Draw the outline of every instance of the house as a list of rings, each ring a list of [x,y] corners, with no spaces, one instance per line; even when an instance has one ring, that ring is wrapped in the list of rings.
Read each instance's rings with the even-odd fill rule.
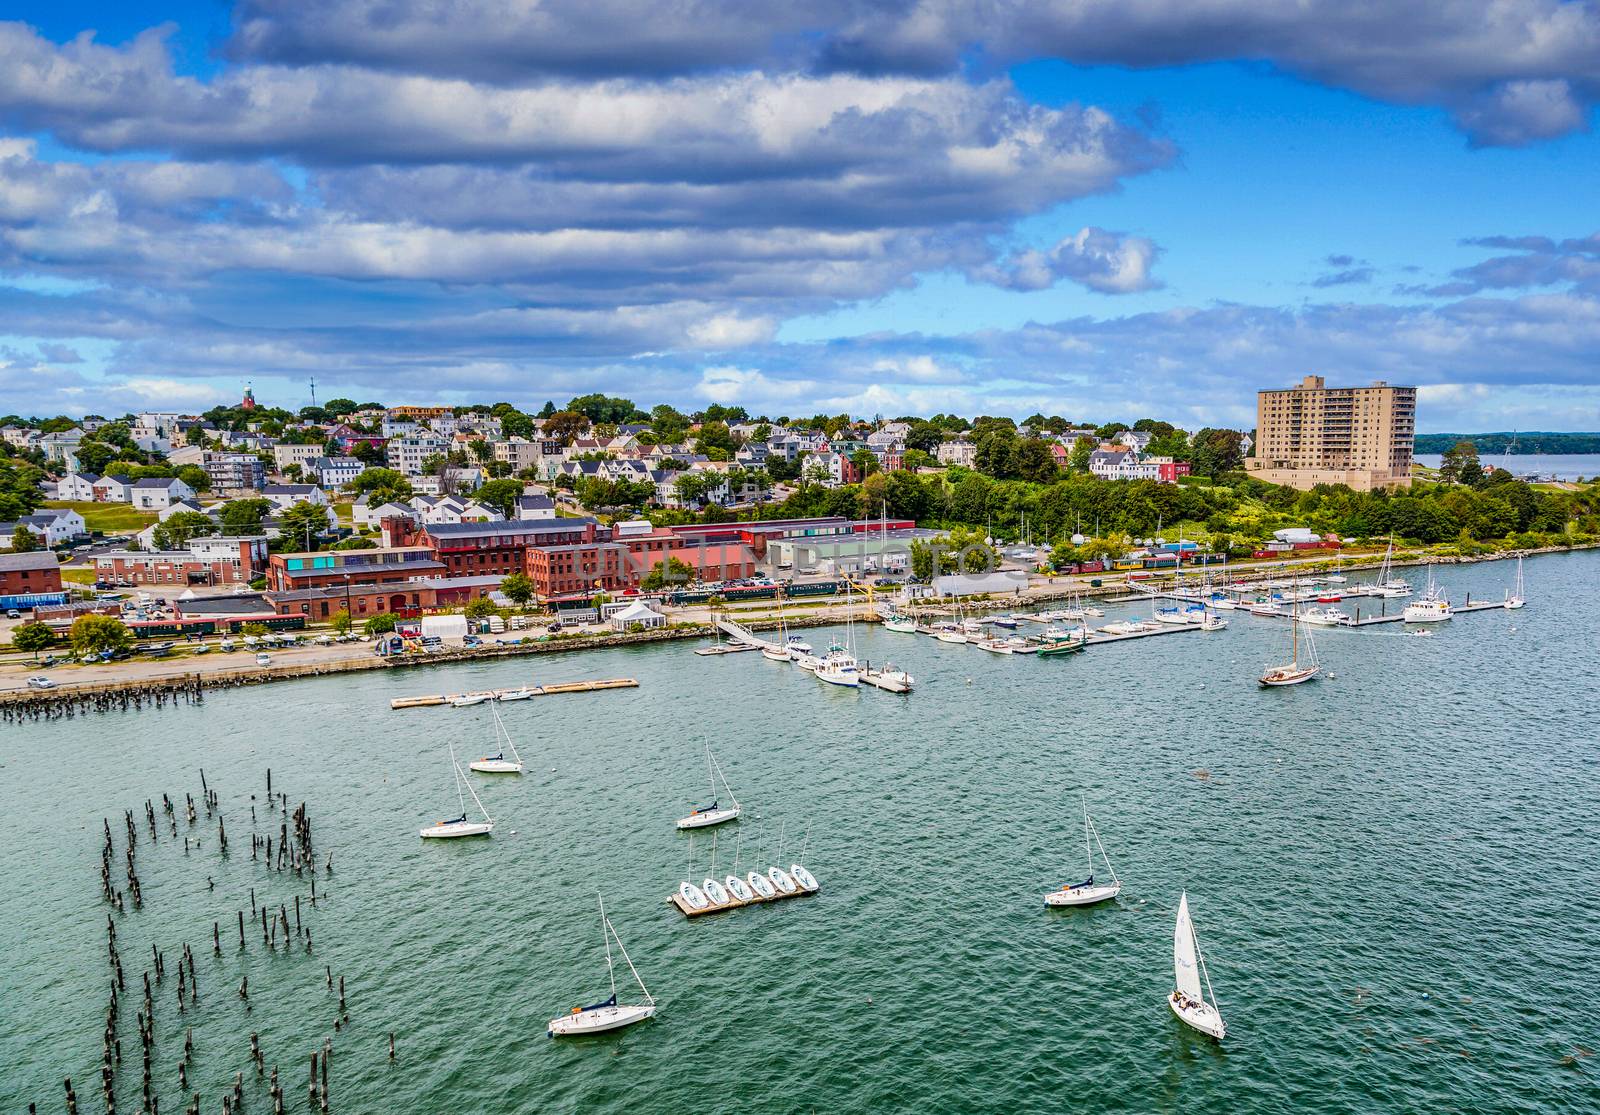
[[[136,481],[130,489],[130,503],[135,509],[160,511],[175,503],[195,498],[196,492],[183,480],[174,478],[147,478]]]
[[[94,485],[98,477],[75,472],[68,472],[55,484],[55,498],[62,501],[81,502],[95,501]]]
[[[265,483],[265,466],[261,459],[252,453],[207,452],[204,456],[202,466],[210,479],[212,490],[221,493],[234,493],[259,490]]]
[[[420,521],[420,516],[416,509],[404,503],[388,502],[378,505],[372,505],[364,495],[352,506],[352,520],[360,528],[377,528],[384,518],[397,517],[408,517],[416,521]]]
[[[976,445],[967,439],[955,439],[957,440],[943,442],[936,448],[935,457],[945,466],[956,466],[972,468],[975,457]]]
[[[48,547],[56,547],[81,537],[86,537],[88,533],[84,519],[75,511],[58,508],[47,508],[10,522],[0,523],[0,549],[11,549],[14,531],[19,527],[26,527]]]
[[[131,496],[132,481],[124,475],[108,475],[93,482],[91,486],[93,500],[97,502],[110,502],[125,503],[130,502]]]
[[[97,579],[117,584],[179,585],[232,585],[248,583],[265,569],[268,551],[267,536],[262,534],[245,536],[210,536],[191,540],[186,549],[170,551],[115,551],[95,556]]]
[[[1148,446],[1153,436],[1146,431],[1126,430],[1116,435],[1115,443],[1123,446],[1138,454],[1142,454]]]
[[[298,503],[312,503],[324,507],[328,506],[329,501],[325,492],[319,486],[308,484],[296,485],[267,485],[260,489],[261,497],[272,501],[277,511],[285,511]]]
[[[50,462],[64,464],[69,468],[76,469],[76,453],[84,436],[81,430],[75,428],[45,435],[39,438],[37,446],[46,456]]]
[[[516,520],[521,521],[551,519],[556,517],[554,501],[547,495],[525,495],[519,498],[516,510]]]
[[[47,550],[16,554],[8,553],[0,554],[0,608],[15,608],[32,607],[40,603],[57,604],[65,602],[61,579],[59,563],[55,554]]]
[[[1129,478],[1123,469],[1131,454],[1127,449],[1113,449],[1103,447],[1094,451],[1090,454],[1088,466],[1091,474],[1102,479],[1124,479]]]
[[[170,503],[166,508],[160,510],[158,516],[158,522],[164,521],[174,515],[180,513],[196,513],[207,514],[208,512],[194,498],[187,498]]]
[[[350,484],[366,470],[367,466],[360,460],[348,457],[330,457],[322,456],[312,460],[303,467],[307,479],[313,480],[325,489],[338,490]]]
[[[441,437],[418,436],[407,436],[390,439],[385,446],[386,458],[389,467],[409,476],[421,476],[423,462],[431,457],[447,453],[450,447],[449,441]]]
[[[291,466],[299,466],[304,470],[308,464],[325,455],[326,447],[321,443],[293,444],[281,442],[271,448],[276,468],[280,473]]]

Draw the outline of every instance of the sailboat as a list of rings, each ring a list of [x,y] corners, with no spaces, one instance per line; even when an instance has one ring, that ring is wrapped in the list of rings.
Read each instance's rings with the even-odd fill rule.
[[[496,707],[492,703],[490,707],[497,731],[497,740],[500,746],[496,754],[479,758],[468,763],[469,769],[482,773],[512,773],[521,774],[524,768],[520,757]],[[507,760],[504,753],[508,748],[514,759]]]
[[[1200,1032],[1220,1040],[1225,1036],[1226,1029],[1215,1000],[1190,917],[1185,893],[1181,896],[1175,925],[1174,948],[1175,989],[1169,997],[1169,1005],[1179,1020]],[[1202,995],[1201,982],[1203,978],[1206,993]]]
[[[1523,563],[1523,558],[1519,555],[1517,559],[1517,570],[1514,588],[1508,594],[1505,601],[1505,608],[1509,610],[1519,609],[1525,606],[1526,599],[1524,586]]]
[[[762,644],[761,655],[768,660],[788,663],[793,656],[788,644],[786,617],[784,611],[781,591],[778,598],[779,614],[779,636],[780,640],[778,644]]]
[[[1089,874],[1083,882],[1063,886],[1047,895],[1044,902],[1048,906],[1061,907],[1090,905],[1109,900],[1120,894],[1121,885],[1087,810],[1085,799],[1084,806],[1084,824],[1086,856]],[[1091,839],[1099,848],[1108,873],[1112,876],[1110,883],[1096,884]]]
[[[1392,575],[1392,560],[1394,548],[1392,533],[1378,574],[1377,587],[1384,598],[1397,598],[1411,595],[1412,587],[1408,581]]]
[[[701,882],[701,890],[712,903],[720,906],[726,904],[729,899],[729,894],[723,884],[716,879],[716,839],[715,834],[711,861],[710,874]]]
[[[735,899],[746,902],[754,900],[754,895],[748,883],[738,875],[739,853],[742,842],[742,832],[740,838],[736,843],[736,854],[733,868],[723,881],[726,889]]]
[[[599,902],[611,994],[608,999],[588,1006],[574,1008],[569,1014],[552,1020],[548,1023],[547,1034],[551,1037],[594,1034],[622,1028],[652,1017],[656,1009],[656,1001],[646,988],[605,912],[602,897]],[[610,945],[614,938],[645,999],[643,1004],[619,1004],[613,961]]]
[[[1336,553],[1335,558],[1335,569],[1333,573],[1324,577],[1323,579],[1325,583],[1334,584],[1343,584],[1347,582],[1347,578],[1342,573],[1342,553]]]
[[[917,627],[915,619],[911,616],[891,607],[886,614],[881,615],[883,630],[899,633],[916,633]]]
[[[707,909],[711,903],[703,891],[686,877],[680,884],[679,895],[692,909],[699,910]],[[691,834],[688,871],[685,876],[693,876],[693,838]]]
[[[679,819],[675,824],[679,830],[707,827],[721,824],[739,817],[742,807],[733,794],[718,764],[707,744],[706,755],[712,800],[710,804],[693,810],[688,816]],[[718,781],[732,802],[731,806],[722,806],[717,791]]]
[[[1268,667],[1259,680],[1261,687],[1280,687],[1298,684],[1311,680],[1320,672],[1311,631],[1300,622],[1298,594],[1295,595],[1291,620],[1291,659],[1288,664]],[[1305,648],[1303,659],[1301,648],[1302,642]]]
[[[809,893],[817,891],[820,885],[812,874],[799,862],[794,862],[790,867],[788,872],[801,889]],[[801,853],[798,858],[804,859],[809,840],[809,832],[803,841]]]
[[[453,755],[453,746],[450,750],[451,765],[455,777],[461,813],[453,819],[437,822],[433,825],[419,830],[419,835],[424,838],[453,838],[482,835],[487,835],[493,831],[494,823],[466,778],[459,763]],[[483,819],[480,823],[469,821],[464,804],[463,789],[472,796]]]

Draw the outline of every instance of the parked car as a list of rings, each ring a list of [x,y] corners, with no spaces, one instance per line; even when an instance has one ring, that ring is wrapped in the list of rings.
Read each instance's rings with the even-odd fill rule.
[[[267,666],[271,664],[271,660],[270,655],[263,653],[258,653],[255,658],[255,661],[258,666]]]
[[[29,688],[38,689],[51,689],[56,687],[56,683],[47,677],[42,675],[27,678],[27,684]]]
[[[15,608],[9,608],[6,613],[7,618],[12,619],[21,619],[21,612]]]

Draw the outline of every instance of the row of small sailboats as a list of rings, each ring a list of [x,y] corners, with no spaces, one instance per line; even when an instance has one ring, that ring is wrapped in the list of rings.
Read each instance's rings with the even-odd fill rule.
[[[683,903],[692,911],[704,911],[728,905],[733,902],[745,903],[801,893],[811,893],[820,889],[817,880],[800,862],[793,862],[787,870],[773,865],[765,871],[751,870],[741,875],[738,869],[739,856],[736,850],[734,869],[718,880],[715,865],[715,842],[714,840],[711,872],[698,883],[693,882],[693,842],[691,837],[690,859],[687,877],[680,884],[677,892]],[[804,847],[799,858],[804,859]]]

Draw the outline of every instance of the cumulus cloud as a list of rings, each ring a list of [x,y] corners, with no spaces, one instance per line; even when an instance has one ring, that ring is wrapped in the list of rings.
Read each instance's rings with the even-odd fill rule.
[[[1150,239],[1086,227],[1047,250],[1026,250],[970,270],[970,278],[1011,290],[1030,291],[1047,289],[1064,278],[1101,293],[1122,294],[1153,289],[1162,285],[1149,273],[1159,250]]]

